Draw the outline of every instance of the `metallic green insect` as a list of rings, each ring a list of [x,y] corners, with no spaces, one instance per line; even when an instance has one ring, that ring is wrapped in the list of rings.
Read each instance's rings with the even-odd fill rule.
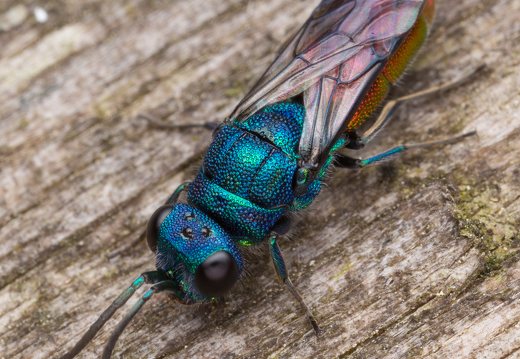
[[[360,168],[389,158],[410,148],[452,143],[474,133],[469,133],[443,141],[398,146],[368,159],[355,159],[339,153],[340,148],[359,149],[364,147],[391,118],[394,109],[401,102],[450,88],[460,83],[465,77],[444,85],[391,101],[378,111],[389,90],[397,81],[426,38],[434,13],[434,0],[323,0],[307,21],[285,46],[261,78],[224,123],[215,128],[214,136],[195,179],[180,186],[149,220],[146,234],[149,247],[156,255],[156,270],[142,274],[122,293],[63,358],[72,358],[84,348],[106,322],[142,284],[149,283],[150,287],[117,326],[104,350],[103,357],[109,358],[120,334],[146,301],[155,293],[162,291],[170,294],[182,304],[205,302],[225,295],[240,278],[244,268],[241,252],[247,247],[267,243],[278,276],[304,309],[315,332],[319,335],[320,329],[309,308],[291,282],[277,241],[289,228],[289,213],[306,208],[319,193],[329,166]],[[186,191],[186,203],[179,203],[179,194]]]

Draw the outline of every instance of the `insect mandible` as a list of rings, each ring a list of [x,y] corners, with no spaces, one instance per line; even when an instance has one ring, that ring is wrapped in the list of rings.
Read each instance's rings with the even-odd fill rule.
[[[215,129],[212,141],[194,180],[178,187],[163,206],[159,207],[149,220],[146,235],[148,245],[156,256],[156,270],[141,274],[101,315],[77,343],[63,358],[72,358],[84,348],[112,315],[145,283],[151,285],[116,327],[104,349],[103,358],[109,358],[120,334],[145,303],[157,292],[166,292],[183,304],[205,302],[224,296],[240,278],[244,268],[242,253],[244,247],[267,243],[277,275],[303,308],[315,332],[319,335],[320,329],[311,311],[290,280],[278,241],[287,231],[290,223],[288,213],[305,209],[319,194],[326,172],[330,167],[361,168],[390,158],[409,149],[453,143],[475,133],[470,132],[444,140],[408,145],[400,145],[367,159],[353,158],[337,152],[342,149],[361,149],[373,139],[392,117],[393,112],[400,103],[454,87],[469,77],[470,72],[448,83],[387,102],[383,109],[379,108],[425,40],[434,15],[434,0],[323,0],[300,29],[292,36],[266,71],[228,118]],[[186,192],[186,203],[179,203],[180,192]]]

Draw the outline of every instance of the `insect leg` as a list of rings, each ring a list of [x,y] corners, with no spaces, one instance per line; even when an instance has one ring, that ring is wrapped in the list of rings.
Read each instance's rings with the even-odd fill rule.
[[[290,292],[295,298],[303,308],[306,312],[308,318],[317,336],[321,334],[321,330],[318,325],[317,322],[309,308],[295,287],[292,283],[288,275],[286,267],[280,248],[277,242],[277,235],[273,234],[269,239],[269,248],[272,260],[277,274],[280,279]]]
[[[364,159],[350,157],[342,154],[336,156],[335,163],[337,167],[356,169],[361,168],[387,160],[388,160],[399,154],[411,149],[418,149],[441,145],[447,145],[457,143],[470,136],[476,135],[476,131],[471,131],[466,133],[456,136],[441,140],[420,143],[412,144],[403,144],[395,147],[371,157]]]
[[[139,114],[138,117],[147,121],[150,127],[163,130],[186,130],[199,128],[211,130],[215,130],[219,125],[220,123],[213,121],[206,122],[202,123],[192,123],[176,125],[166,123],[149,114]]]
[[[452,89],[466,82],[483,69],[486,65],[482,65],[465,72],[459,77],[451,81],[420,91],[388,101],[383,108],[375,122],[361,135],[352,134],[351,142],[346,147],[353,149],[358,149],[362,148],[373,139],[386,124],[388,124],[399,105],[407,101],[416,99]]]

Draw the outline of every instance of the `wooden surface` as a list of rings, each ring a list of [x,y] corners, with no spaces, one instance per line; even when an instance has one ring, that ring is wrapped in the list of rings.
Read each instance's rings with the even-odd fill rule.
[[[440,138],[476,128],[480,135],[455,146],[411,153],[394,162],[356,172],[337,169],[313,206],[299,216],[290,240],[281,242],[293,280],[315,312],[326,333],[317,341],[298,306],[277,282],[264,249],[248,257],[248,275],[221,306],[181,306],[161,295],[154,299],[126,330],[116,348],[115,358],[333,358],[520,358],[520,116],[520,2],[516,0],[439,0],[435,26],[427,44],[397,94],[409,93],[454,77],[469,67],[486,64],[488,69],[462,87],[439,96],[403,105],[393,122],[363,156],[396,144]],[[150,128],[136,115],[147,112],[175,124],[223,119],[269,62],[280,44],[305,20],[317,1],[276,0],[126,1],[44,1],[48,19],[36,21],[33,1],[3,0],[0,9],[0,358],[49,358],[64,353],[136,274],[154,267],[154,257],[142,241],[134,245],[152,212],[180,182],[191,178],[211,135],[204,131],[174,133]],[[84,359],[98,357],[116,321],[111,321],[81,355]]]

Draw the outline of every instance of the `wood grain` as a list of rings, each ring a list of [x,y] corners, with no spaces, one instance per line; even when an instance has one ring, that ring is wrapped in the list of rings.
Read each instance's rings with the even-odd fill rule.
[[[115,357],[124,358],[498,358],[520,358],[520,45],[520,2],[507,0],[439,0],[436,22],[429,41],[395,95],[407,93],[453,78],[469,67],[485,64],[487,69],[465,85],[444,94],[405,105],[376,142],[361,155],[366,156],[399,143],[425,141],[477,128],[479,136],[453,146],[405,154],[401,159],[361,171],[334,170],[323,193],[309,210],[299,215],[289,240],[281,242],[293,279],[326,331],[322,338],[316,339],[298,306],[276,280],[264,248],[248,256],[248,275],[221,306],[179,306],[165,296],[157,296],[126,330],[116,348]],[[55,358],[69,349],[114,297],[140,272],[154,268],[154,259],[143,241],[137,242],[149,216],[178,184],[191,178],[211,135],[205,131],[171,132],[150,128],[138,115],[146,112],[173,124],[224,119],[271,60],[281,42],[304,21],[318,1],[277,0],[131,1],[51,1],[41,5],[49,15],[44,23],[34,17],[35,1],[0,1],[0,250],[0,358]],[[81,354],[82,358],[98,358],[120,312]]]

